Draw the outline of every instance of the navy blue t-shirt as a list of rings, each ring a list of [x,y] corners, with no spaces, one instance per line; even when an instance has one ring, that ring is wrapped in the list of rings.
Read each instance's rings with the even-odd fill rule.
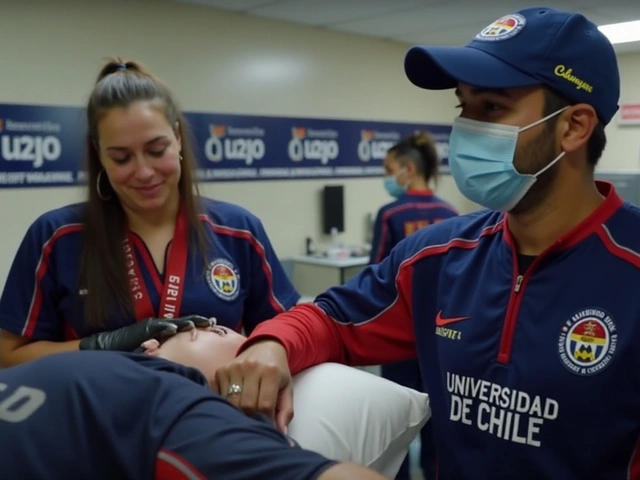
[[[62,341],[82,338],[101,330],[114,330],[151,316],[163,316],[160,310],[165,284],[171,277],[167,252],[163,274],[158,271],[143,240],[134,234],[131,248],[140,272],[139,284],[154,312],[145,311],[141,316],[124,314],[115,307],[105,328],[94,328],[87,325],[84,313],[85,298],[92,294],[80,280],[79,275],[84,237],[85,203],[78,203],[51,210],[43,214],[32,223],[19,246],[0,298],[0,328],[30,340]],[[199,217],[211,249],[206,258],[194,249],[189,252],[182,281],[183,295],[174,316],[197,315],[216,318],[218,324],[239,331],[244,328],[248,335],[259,323],[291,308],[300,298],[284,270],[260,220],[246,209],[230,203],[202,198],[203,213]]]
[[[288,440],[270,424],[248,417],[209,389],[201,372],[165,360],[127,353],[82,351],[49,355],[38,360],[0,371],[0,477],[8,479],[96,479],[143,480],[222,479],[226,480],[255,479],[301,480],[314,479],[334,463],[314,453],[291,446]]]

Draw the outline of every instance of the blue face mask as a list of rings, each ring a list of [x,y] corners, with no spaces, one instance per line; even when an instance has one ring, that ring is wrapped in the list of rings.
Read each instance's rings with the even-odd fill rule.
[[[535,174],[521,174],[515,168],[513,163],[519,133],[540,124],[564,111],[566,107],[523,128],[507,125],[476,121],[459,117],[455,119],[449,141],[449,155],[450,169],[459,190],[470,200],[487,208],[507,212],[517,205],[537,180],[538,176],[552,166],[564,156],[564,151],[544,168]]]
[[[397,179],[404,169],[401,169],[397,175],[389,175],[385,176],[383,180],[385,189],[392,197],[397,198],[401,196],[405,193],[407,188],[402,186],[398,184]]]

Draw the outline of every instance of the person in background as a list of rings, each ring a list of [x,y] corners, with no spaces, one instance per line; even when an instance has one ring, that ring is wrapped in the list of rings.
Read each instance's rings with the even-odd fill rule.
[[[196,159],[190,141],[189,128],[174,97],[166,85],[139,64],[116,59],[103,66],[87,103],[88,198],[84,202],[45,212],[28,229],[14,259],[0,301],[0,366],[14,365],[55,352],[74,350],[111,350],[132,351],[149,338],[163,338],[183,329],[212,326],[209,317],[217,317],[218,324],[250,333],[257,324],[293,307],[300,298],[285,273],[259,219],[239,206],[199,196],[195,180]]]
[[[384,163],[385,172],[384,185],[387,192],[396,200],[381,207],[376,216],[370,258],[370,264],[378,263],[385,258],[396,244],[412,233],[424,227],[458,215],[457,211],[448,203],[434,194],[430,186],[437,184],[440,162],[434,142],[426,132],[417,132],[405,138],[388,150]]]
[[[426,132],[417,132],[405,138],[388,150],[384,163],[387,175],[384,180],[385,190],[397,200],[381,207],[376,218],[370,258],[370,264],[380,263],[400,241],[420,229],[458,215],[457,211],[449,204],[433,194],[430,185],[437,183],[440,162],[434,142]],[[381,375],[385,378],[407,387],[424,392],[418,361],[414,359],[395,363],[381,365]],[[420,464],[425,480],[435,479],[435,451],[432,422],[428,421],[421,431]],[[410,452],[396,475],[396,480],[410,480]]]
[[[418,87],[433,90],[449,89],[460,109],[451,131],[449,162],[456,185],[468,199],[486,208],[421,230],[401,241],[382,262],[367,267],[350,281],[320,294],[312,304],[299,305],[256,328],[233,361],[215,372],[220,390],[234,384],[242,392],[229,400],[247,411],[274,411],[278,425],[286,425],[292,414],[291,375],[324,361],[368,365],[418,358],[432,409],[440,480],[493,479],[585,479],[636,480],[640,478],[640,361],[640,331],[640,208],[622,200],[611,183],[594,180],[594,171],[607,143],[605,130],[619,109],[620,76],[615,49],[596,24],[580,13],[545,7],[531,7],[507,13],[479,31],[466,46],[413,46],[407,53],[404,66],[407,77]]]

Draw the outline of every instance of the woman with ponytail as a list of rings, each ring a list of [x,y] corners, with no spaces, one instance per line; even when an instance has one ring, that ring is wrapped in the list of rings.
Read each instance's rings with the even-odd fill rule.
[[[195,180],[195,159],[187,123],[169,87],[139,64],[115,59],[105,64],[89,97],[86,110],[88,131],[86,136],[88,187],[87,201],[49,211],[33,222],[18,249],[0,303],[0,366],[14,365],[56,352],[78,350],[109,350],[134,351],[145,340],[163,338],[182,330],[212,326],[212,317],[228,328],[250,332],[257,324],[293,306],[299,297],[282,268],[259,219],[239,206],[200,197]]]
[[[371,253],[371,263],[378,263],[385,258],[397,243],[416,230],[456,215],[456,209],[440,198],[435,196],[431,187],[437,185],[439,162],[439,158],[434,143],[429,135],[423,132],[418,132],[405,138],[388,150],[384,163],[386,174],[384,181],[385,190],[397,200],[383,206],[378,212],[375,224]]]

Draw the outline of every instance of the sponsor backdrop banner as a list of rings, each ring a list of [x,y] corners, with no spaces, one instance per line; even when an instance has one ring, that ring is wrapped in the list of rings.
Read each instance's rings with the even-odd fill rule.
[[[326,178],[350,178],[380,176],[384,174],[383,161],[387,150],[403,137],[417,131],[429,132],[436,143],[442,162],[441,171],[448,172],[448,143],[451,126],[422,124],[280,117],[199,113],[184,113],[191,128],[198,158],[198,178],[202,181],[233,181]],[[84,164],[84,141],[86,133],[86,122],[83,108],[0,104],[0,188],[79,185],[85,183]]]

